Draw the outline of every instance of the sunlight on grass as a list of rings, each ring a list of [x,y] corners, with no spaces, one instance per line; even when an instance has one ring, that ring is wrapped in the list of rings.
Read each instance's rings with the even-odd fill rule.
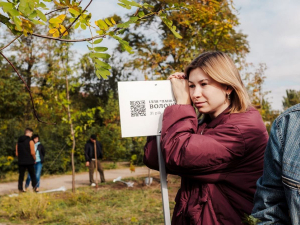
[[[142,178],[132,178],[128,180],[135,182],[134,188],[127,188],[123,183],[107,183],[106,185],[100,186],[98,190],[94,188],[86,187],[77,189],[75,194],[70,192],[45,194],[26,193],[22,194],[18,197],[11,198],[7,196],[0,197],[0,219],[20,224],[164,224],[161,199],[159,178],[157,177],[150,187],[144,186]],[[172,213],[174,205],[174,198],[179,186],[179,178],[175,177],[168,177],[169,183],[170,207]]]

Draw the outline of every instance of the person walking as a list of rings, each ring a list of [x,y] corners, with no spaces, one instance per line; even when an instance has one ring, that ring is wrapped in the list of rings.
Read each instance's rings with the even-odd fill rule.
[[[18,178],[18,190],[21,192],[26,192],[23,188],[23,183],[24,179],[25,171],[28,170],[28,172],[32,178],[32,186],[34,190],[35,191],[37,183],[35,175],[34,165],[36,159],[34,147],[34,143],[31,139],[33,131],[31,128],[26,128],[25,131],[25,135],[19,137],[18,141],[16,145],[16,155],[18,158],[19,180]]]
[[[45,151],[44,146],[40,143],[38,134],[36,134],[32,136],[32,140],[34,141],[35,152],[36,158],[34,166],[36,179],[37,180],[36,191],[37,192],[39,191],[40,183],[40,178],[45,155]],[[25,191],[28,188],[31,180],[30,174],[28,174],[25,185]]]
[[[265,152],[264,163],[264,169],[262,177],[257,182],[257,188],[254,200],[254,207],[252,212],[252,216],[260,220],[259,225],[268,224],[278,224],[300,225],[300,134],[300,103],[291,107],[275,119],[272,125],[269,141]]]
[[[103,153],[102,144],[98,141],[96,139],[96,135],[94,134],[92,135],[91,135],[89,140],[86,142],[85,147],[85,152],[86,166],[89,167],[89,175],[90,185],[92,186],[96,186],[96,185],[95,181],[93,177],[95,166],[99,172],[101,181],[102,184],[103,182],[104,184],[105,180],[103,169],[100,160],[101,159],[103,158]],[[96,146],[96,153],[97,161],[97,165],[96,167],[95,148],[94,146]]]
[[[243,217],[250,214],[253,207],[253,201],[257,179],[262,175],[264,151],[268,140],[268,134],[260,113],[252,106],[248,94],[233,60],[223,52],[217,51],[213,52],[206,52],[197,57],[186,69],[184,74],[180,71],[169,76],[177,105],[168,106],[165,110],[163,116],[160,145],[167,172],[181,176],[181,186],[175,198],[176,203],[173,214],[172,224],[217,225],[235,225],[242,224]],[[145,149],[144,162],[149,168],[158,170],[158,158],[156,137],[148,137]]]

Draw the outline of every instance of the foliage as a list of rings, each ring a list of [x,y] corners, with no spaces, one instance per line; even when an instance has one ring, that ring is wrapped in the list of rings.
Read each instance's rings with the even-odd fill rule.
[[[300,103],[300,91],[294,90],[293,90],[289,89],[291,90],[286,90],[286,96],[283,97],[283,101],[282,102],[284,110],[288,109],[290,107],[299,103]]]
[[[146,80],[156,74],[161,79],[176,71],[183,71],[186,66],[198,55],[206,51],[215,50],[219,50],[228,53],[238,60],[248,52],[248,43],[246,39],[246,35],[236,31],[239,24],[232,2],[228,0],[224,1],[198,1],[190,0],[186,1],[170,0],[163,1],[147,0],[147,3],[153,5],[156,11],[164,11],[161,15],[162,18],[167,17],[174,22],[167,23],[163,20],[159,21],[154,18],[146,21],[139,21],[138,25],[145,28],[136,32],[130,31],[126,33],[126,38],[136,51],[134,58],[128,65],[131,69],[139,69],[144,75]],[[182,39],[177,39],[169,28],[175,25]],[[159,34],[157,38],[149,38],[149,30],[157,29]],[[149,13],[145,8],[144,13]],[[173,10],[174,6],[178,10]],[[158,31],[163,29],[163,32]]]
[[[80,4],[82,3],[75,0],[21,0],[7,1],[0,0],[0,6],[5,14],[6,15],[0,15],[0,23],[4,24],[14,35],[30,35],[37,36],[41,38],[51,39],[64,41],[69,35],[69,31],[72,26],[75,30],[80,27],[82,30],[89,29],[91,33],[90,41],[91,46],[87,46],[91,53],[89,55],[94,62],[96,70],[96,74],[99,78],[102,77],[106,79],[110,73],[109,69],[112,67],[104,61],[110,58],[109,53],[104,53],[108,49],[105,47],[98,46],[104,37],[109,37],[113,38],[119,42],[123,50],[131,54],[133,53],[132,49],[127,41],[121,38],[124,29],[129,28],[131,24],[135,24],[150,17],[156,16],[161,17],[177,38],[181,36],[176,32],[176,28],[164,12],[164,10],[154,11],[152,6],[147,3],[141,4],[136,3],[134,0],[119,0],[119,5],[127,9],[130,9],[135,6],[137,9],[136,13],[127,20],[129,21],[117,23],[113,17],[95,20],[95,26],[91,25],[92,14],[88,13],[87,9],[92,2],[91,0],[84,9]],[[37,26],[47,27],[49,36],[35,33]],[[53,12],[61,11],[64,9],[63,13],[53,16],[51,16]],[[45,12],[48,9],[45,3],[55,9],[51,11]],[[92,29],[99,35],[97,36],[93,36]],[[148,13],[144,14],[143,10],[147,10]]]
[[[12,163],[14,158],[11,156],[6,156],[8,157],[2,156],[0,156],[0,179],[1,179],[5,178],[5,174],[11,170]]]

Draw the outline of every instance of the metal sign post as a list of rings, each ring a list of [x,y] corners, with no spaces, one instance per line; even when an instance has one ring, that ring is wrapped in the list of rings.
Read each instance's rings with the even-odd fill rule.
[[[166,175],[165,163],[161,152],[160,143],[160,132],[162,125],[162,118],[165,108],[176,103],[172,90],[171,82],[168,80],[163,81],[136,81],[118,82],[119,102],[122,138],[129,137],[152,136],[157,136],[157,145],[160,176],[162,199],[164,218],[165,225],[171,225],[169,202]]]
[[[156,135],[157,147],[159,164],[160,178],[161,186],[162,200],[163,206],[164,220],[164,224],[167,225],[171,225],[170,213],[169,202],[168,192],[167,185],[167,181],[165,163],[161,152],[160,143],[160,135],[158,135],[157,137]]]

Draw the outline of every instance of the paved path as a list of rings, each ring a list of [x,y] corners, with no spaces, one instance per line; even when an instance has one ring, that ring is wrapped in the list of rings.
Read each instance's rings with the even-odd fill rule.
[[[63,186],[67,189],[72,189],[72,175],[60,175],[47,178],[41,177],[41,191],[59,188]],[[136,167],[135,172],[131,172],[128,168],[124,169],[104,170],[104,174],[106,181],[111,181],[116,178],[120,176],[123,178],[143,176],[148,176],[148,167]],[[0,195],[6,194],[17,193],[17,181],[13,182],[5,183],[0,183]],[[89,186],[89,178],[88,171],[84,173],[76,174],[75,179],[75,187],[85,186]],[[151,170],[151,175],[158,174],[158,172]],[[99,178],[99,172],[98,174],[98,180]]]

